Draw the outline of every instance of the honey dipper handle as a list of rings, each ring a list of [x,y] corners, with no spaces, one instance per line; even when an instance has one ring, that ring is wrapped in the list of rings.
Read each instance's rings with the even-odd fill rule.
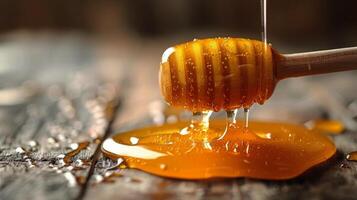
[[[329,50],[301,53],[276,55],[275,59],[276,65],[276,75],[279,80],[291,77],[296,77],[309,75],[320,74],[342,71],[353,70],[357,70],[357,47],[351,47],[349,48],[345,48]]]

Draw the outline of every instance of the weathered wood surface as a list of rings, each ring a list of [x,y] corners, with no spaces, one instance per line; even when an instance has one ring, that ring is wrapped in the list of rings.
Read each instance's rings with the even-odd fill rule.
[[[357,134],[353,117],[357,114],[356,73],[349,72],[310,78],[287,80],[280,83],[273,97],[264,107],[255,106],[252,112],[252,118],[286,121],[303,123],[309,120],[324,117],[342,119],[350,129],[341,135],[331,136],[338,148],[338,154],[327,163],[294,180],[276,182],[247,179],[239,179],[196,181],[184,181],[158,177],[136,170],[112,168],[116,163],[101,157],[97,160],[93,154],[99,147],[97,137],[102,138],[105,134],[145,126],[153,123],[155,116],[159,114],[151,110],[163,108],[157,86],[157,65],[162,49],[155,44],[124,44],[119,40],[108,45],[91,41],[73,35],[64,37],[48,37],[48,39],[7,39],[0,49],[0,64],[12,68],[0,73],[0,100],[0,199],[167,199],[357,199],[357,162],[349,162],[344,159],[345,154],[357,149]],[[69,164],[64,163],[63,156],[73,150],[71,144],[84,141],[90,141],[89,147],[79,152]],[[20,93],[20,101],[16,103],[16,95],[12,97],[9,93],[1,93],[7,88],[16,88]],[[110,128],[108,124],[113,118],[114,122]],[[27,93],[21,92],[24,86]]]

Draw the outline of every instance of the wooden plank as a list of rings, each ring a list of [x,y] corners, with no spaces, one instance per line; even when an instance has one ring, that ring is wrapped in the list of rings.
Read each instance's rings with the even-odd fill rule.
[[[13,92],[21,93],[20,86],[23,81],[31,80],[36,90],[33,97],[20,104],[5,106],[0,107],[0,111],[4,115],[4,119],[0,125],[1,132],[0,167],[1,174],[0,189],[0,198],[9,199],[38,198],[49,199],[76,199],[81,188],[79,183],[87,176],[93,153],[99,147],[95,139],[103,136],[110,120],[114,117],[113,110],[119,97],[118,85],[120,80],[107,80],[96,72],[97,68],[77,68],[84,60],[68,62],[72,57],[67,55],[53,63],[41,63],[49,65],[47,69],[42,66],[31,66],[42,68],[40,72],[29,74],[28,78],[14,83]],[[34,43],[29,46],[40,48],[40,57],[31,57],[32,60],[43,59],[48,60],[48,50],[57,53],[57,59],[73,49],[86,49],[77,38],[71,37],[54,42],[44,41],[46,46],[42,47]],[[75,149],[78,142],[90,141],[89,146],[80,151],[66,162],[64,156]],[[28,40],[23,46],[16,43],[11,48],[26,49]],[[65,68],[57,70],[53,68],[61,64],[65,61]],[[65,46],[57,45],[62,42],[66,42]],[[90,56],[82,59],[92,59]],[[67,43],[69,39],[74,43]],[[77,57],[78,53],[72,56]]]

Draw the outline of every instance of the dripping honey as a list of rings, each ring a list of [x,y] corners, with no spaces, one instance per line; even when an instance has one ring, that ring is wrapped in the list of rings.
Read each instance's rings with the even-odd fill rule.
[[[105,155],[114,159],[122,156],[129,168],[136,168],[154,174],[162,176],[186,179],[202,179],[216,177],[246,177],[275,180],[292,178],[298,176],[311,167],[324,161],[331,157],[336,151],[335,147],[329,139],[314,131],[308,130],[302,126],[280,123],[250,122],[249,129],[243,127],[242,121],[236,124],[232,123],[227,125],[225,121],[212,121],[208,130],[204,131],[194,128],[182,133],[189,124],[184,122],[158,127],[142,129],[117,135],[105,141],[102,148]],[[138,138],[134,145],[131,141],[132,137]]]

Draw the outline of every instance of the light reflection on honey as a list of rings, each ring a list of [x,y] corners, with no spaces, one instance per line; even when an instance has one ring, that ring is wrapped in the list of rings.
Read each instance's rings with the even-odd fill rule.
[[[344,125],[341,121],[335,120],[314,120],[307,122],[305,125],[310,129],[311,129],[325,133],[334,134],[342,134],[345,129]]]

